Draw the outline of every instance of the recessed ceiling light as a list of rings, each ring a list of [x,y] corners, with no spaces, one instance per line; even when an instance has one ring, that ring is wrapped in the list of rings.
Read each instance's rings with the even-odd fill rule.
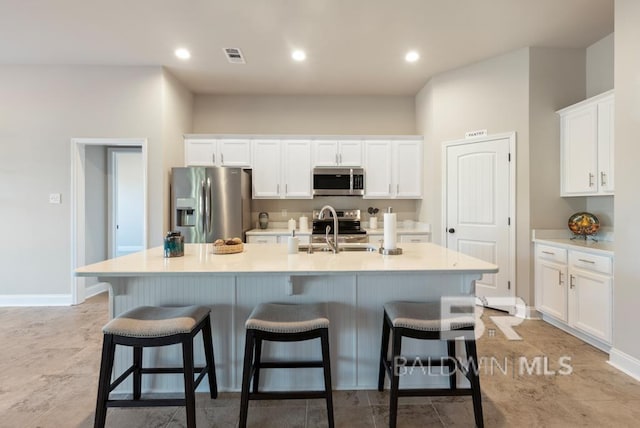
[[[296,61],[304,61],[306,58],[306,53],[302,50],[296,50],[292,52],[292,58]]]
[[[186,60],[190,58],[191,56],[190,52],[187,49],[183,48],[177,48],[174,53],[179,59]]]
[[[405,59],[408,62],[416,62],[419,58],[420,57],[418,53],[415,51],[411,51],[406,54]]]

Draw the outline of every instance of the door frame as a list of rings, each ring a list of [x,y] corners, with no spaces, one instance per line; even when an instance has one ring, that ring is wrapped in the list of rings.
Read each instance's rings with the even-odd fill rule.
[[[442,202],[441,200],[442,214],[441,241],[443,246],[447,247],[447,220],[448,216],[447,197],[448,191],[447,187],[448,183],[447,179],[448,173],[447,150],[449,147],[469,144],[476,144],[501,139],[509,139],[509,145],[510,159],[509,166],[509,184],[510,188],[509,195],[510,200],[509,207],[510,226],[509,231],[509,271],[508,280],[512,286],[510,290],[510,297],[514,297],[517,285],[516,282],[516,257],[517,253],[516,248],[517,223],[516,212],[516,165],[517,161],[516,150],[516,131],[458,140],[446,141],[442,143]]]
[[[70,258],[71,293],[73,305],[82,303],[85,299],[85,278],[75,276],[75,269],[86,264],[85,251],[85,229],[86,223],[85,212],[86,208],[85,193],[85,155],[87,146],[141,147],[142,156],[144,208],[143,212],[143,245],[148,248],[148,165],[147,138],[71,138],[71,165],[70,214],[70,229],[71,233]]]

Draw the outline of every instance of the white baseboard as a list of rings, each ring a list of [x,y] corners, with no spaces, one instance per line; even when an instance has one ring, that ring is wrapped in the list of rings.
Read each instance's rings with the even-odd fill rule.
[[[536,310],[534,306],[516,306],[516,313],[513,315],[519,318],[535,320],[542,319],[541,314]]]
[[[52,295],[34,294],[32,295],[28,294],[26,295],[0,295],[0,307],[17,307],[40,306],[70,306],[72,303],[72,296],[69,294],[50,294]]]
[[[611,348],[608,363],[617,369],[639,381],[640,381],[640,360],[621,351],[615,348]]]
[[[85,299],[95,296],[106,291],[108,291],[108,288],[109,284],[105,282],[99,282],[101,283],[94,284],[85,288]]]

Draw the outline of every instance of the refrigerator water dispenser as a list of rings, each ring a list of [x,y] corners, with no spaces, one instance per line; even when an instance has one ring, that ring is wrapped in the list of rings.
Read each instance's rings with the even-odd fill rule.
[[[177,198],[176,205],[176,214],[177,226],[184,227],[195,227],[196,218],[195,211],[196,203],[195,199],[191,198]]]

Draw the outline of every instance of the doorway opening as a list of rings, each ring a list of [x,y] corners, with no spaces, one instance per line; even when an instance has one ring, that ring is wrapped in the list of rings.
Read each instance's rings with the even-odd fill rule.
[[[515,133],[508,133],[448,142],[443,143],[443,232],[442,241],[448,248],[486,261],[498,265],[500,271],[495,274],[486,274],[476,281],[476,297],[485,306],[511,312],[515,311],[516,209],[516,156]]]
[[[121,246],[121,250],[143,249],[147,247],[147,139],[93,138],[77,138],[71,140],[71,184],[71,284],[72,304],[83,303],[86,297],[97,294],[107,289],[107,283],[100,283],[97,279],[75,277],[74,272],[77,267],[96,262],[112,257],[116,254],[111,248]],[[118,225],[118,214],[114,213],[115,205],[123,198],[138,198],[138,205],[129,213],[125,209],[121,212],[123,220],[127,222],[127,236],[120,239],[123,245],[117,244],[119,237],[116,233]],[[116,157],[115,168],[119,165],[120,173],[115,174],[109,173],[114,163],[110,156]],[[112,180],[117,180],[120,175],[120,186],[112,184]],[[131,219],[125,218],[131,213]],[[127,201],[119,204],[125,206]],[[132,184],[136,180],[140,182]]]

